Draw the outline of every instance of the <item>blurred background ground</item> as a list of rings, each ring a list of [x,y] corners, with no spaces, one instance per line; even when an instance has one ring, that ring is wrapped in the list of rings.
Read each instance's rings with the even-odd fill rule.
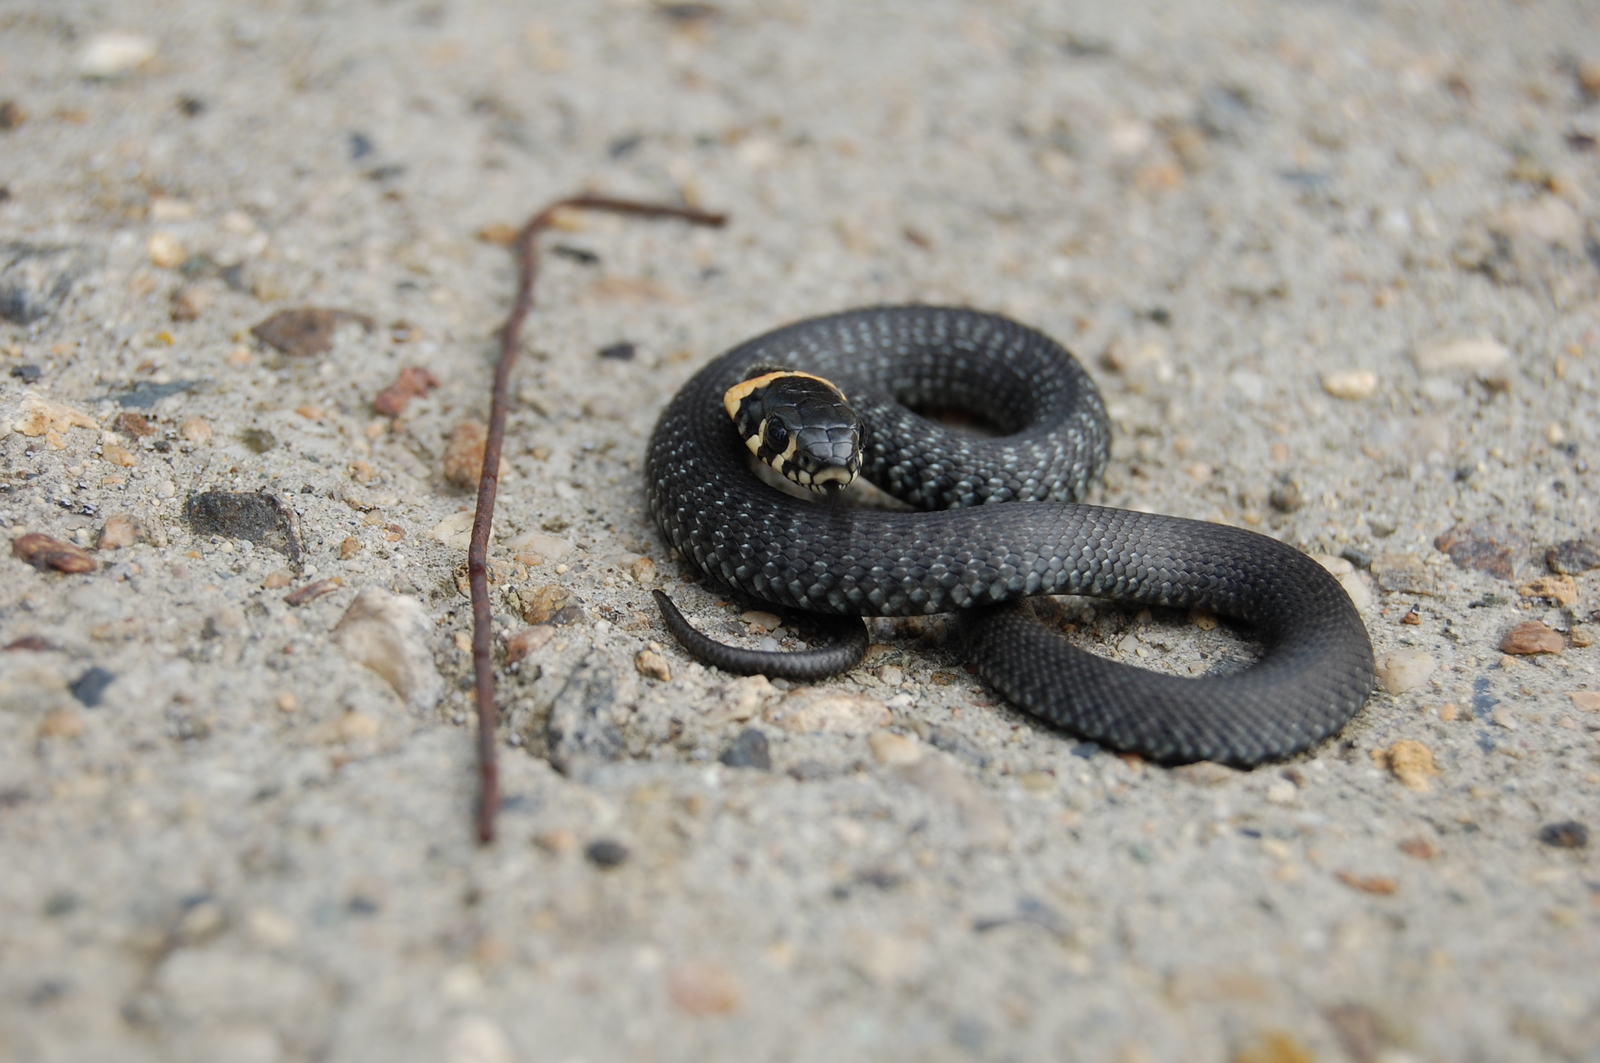
[[[925,1060],[1600,1060],[1600,877],[1592,852],[1600,778],[1595,449],[1600,442],[1600,13],[1586,3],[637,3],[494,4],[478,0],[11,0],[0,6],[0,521],[71,544],[0,564],[0,865],[0,1057],[21,1060]],[[1364,608],[1387,684],[1341,735],[1291,762],[1250,771],[1152,768],[1034,723],[980,686],[941,623],[879,623],[867,664],[812,691],[729,681],[682,656],[657,625],[648,588],[664,585],[714,634],[791,646],[803,636],[705,592],[644,519],[639,457],[657,411],[695,367],[731,344],[799,316],[894,301],[950,302],[1004,312],[1062,338],[1092,367],[1116,422],[1115,459],[1096,501],[1252,526],[1327,558]],[[513,276],[499,236],[543,202],[584,188],[730,211],[728,229],[575,217],[556,235],[518,374],[494,557],[503,682],[506,813],[494,848],[474,845],[461,474]],[[1248,655],[1238,635],[1167,616],[1067,603],[1059,617],[1099,652],[1184,674]],[[316,330],[265,343],[251,327],[305,306],[340,311]],[[403,408],[373,402],[409,366],[437,378]]]

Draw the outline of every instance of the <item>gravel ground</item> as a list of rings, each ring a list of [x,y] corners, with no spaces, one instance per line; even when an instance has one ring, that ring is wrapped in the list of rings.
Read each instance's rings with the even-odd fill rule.
[[[0,1057],[21,1061],[384,1060],[507,1061],[957,1059],[1356,1061],[1600,1060],[1600,676],[1596,456],[1600,451],[1600,10],[1588,3],[876,3],[409,0],[11,0],[0,7],[0,514],[19,555],[0,566],[0,939]],[[697,366],[734,342],[795,318],[861,304],[913,300],[998,309],[1062,338],[1090,364],[1114,413],[1115,459],[1096,502],[1250,525],[1327,558],[1363,606],[1387,685],[1340,735],[1293,761],[1243,773],[1204,764],[1171,771],[1113,755],[1016,713],[971,676],[943,622],[877,622],[868,663],[815,689],[732,679],[691,662],[664,636],[647,593],[664,586],[712,633],[754,644],[807,637],[706,592],[643,516],[639,461],[656,411]],[[498,845],[475,846],[462,478],[513,276],[498,235],[547,200],[585,188],[730,211],[728,229],[574,216],[556,233],[517,379],[493,561],[503,668],[505,809]],[[1066,602],[1052,613],[1101,653],[1180,673],[1237,666],[1249,638],[1196,618]],[[329,314],[273,347],[250,330],[276,313],[311,306]],[[409,366],[441,382],[385,417],[372,403]]]

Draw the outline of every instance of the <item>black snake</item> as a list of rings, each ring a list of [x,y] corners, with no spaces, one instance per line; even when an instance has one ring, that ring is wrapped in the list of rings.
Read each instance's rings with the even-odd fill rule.
[[[651,439],[644,469],[649,510],[672,546],[718,583],[766,603],[841,617],[958,613],[963,653],[994,688],[1026,711],[1101,744],[1168,762],[1209,760],[1248,765],[1300,751],[1336,731],[1363,705],[1373,686],[1373,654],[1365,626],[1345,590],[1317,561],[1265,535],[1217,524],[1076,503],[1108,460],[1109,427],[1101,399],[1088,375],[1066,350],[1043,334],[998,316],[957,308],[909,306],[862,309],[798,322],[740,344],[699,371],[665,408]],[[769,365],[815,374],[840,386],[865,425],[862,475],[917,509],[917,513],[821,504],[788,495],[759,481],[748,468],[749,454],[722,403],[726,390]],[[1266,646],[1260,661],[1236,675],[1177,678],[1110,661],[1077,648],[1016,605],[1024,596],[1085,595],[1155,606],[1208,610],[1252,624]],[[859,621],[847,623],[845,645],[794,654],[769,654],[723,646],[695,633],[658,592],[671,629],[699,656],[739,671],[816,677],[852,665],[866,645]],[[911,411],[957,407],[990,422],[1004,434],[991,438],[945,428]]]

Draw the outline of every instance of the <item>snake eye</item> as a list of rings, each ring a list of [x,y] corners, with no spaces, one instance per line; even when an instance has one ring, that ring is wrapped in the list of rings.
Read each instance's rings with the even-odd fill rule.
[[[789,442],[789,431],[783,423],[777,420],[769,420],[764,429],[764,436],[768,447],[775,452],[783,452]]]

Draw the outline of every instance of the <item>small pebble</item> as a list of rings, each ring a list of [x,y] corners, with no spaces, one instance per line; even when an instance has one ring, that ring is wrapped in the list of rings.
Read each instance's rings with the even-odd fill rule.
[[[173,320],[183,322],[196,320],[213,304],[214,296],[207,288],[191,285],[181,288],[172,295],[170,315]]]
[[[1589,831],[1585,825],[1576,821],[1565,821],[1542,826],[1539,832],[1539,840],[1546,845],[1560,848],[1577,849],[1586,848],[1589,838]]]
[[[41,571],[53,570],[70,574],[78,574],[94,571],[98,566],[92,557],[80,547],[62,541],[41,533],[36,532],[24,534],[13,540],[12,547],[13,555]]]
[[[133,454],[119,443],[113,442],[104,442],[101,447],[101,458],[109,464],[125,468],[137,465],[137,460]]]
[[[766,634],[772,632],[781,625],[781,618],[769,612],[761,611],[748,611],[740,615],[740,621],[750,627],[755,634]]]
[[[1568,606],[1576,604],[1578,597],[1578,588],[1575,580],[1570,575],[1540,577],[1518,586],[1517,591],[1520,596],[1528,598],[1543,598],[1556,605]]]
[[[1291,781],[1287,779],[1276,779],[1267,786],[1264,796],[1267,801],[1274,804],[1285,805],[1292,804],[1297,800],[1299,793],[1299,788]]]
[[[1515,718],[1508,707],[1501,706],[1494,709],[1491,715],[1492,722],[1505,730],[1517,730],[1517,724]]]
[[[1366,399],[1375,394],[1378,384],[1378,377],[1374,371],[1365,369],[1351,369],[1324,374],[1321,379],[1322,388],[1328,394],[1334,397],[1353,400]]]
[[[1413,358],[1419,373],[1434,373],[1456,371],[1485,372],[1499,367],[1510,359],[1510,352],[1505,346],[1492,338],[1476,338],[1441,340],[1421,345],[1414,351]]]
[[[51,738],[66,740],[75,740],[83,736],[85,729],[83,715],[73,706],[60,706],[49,711],[40,722],[36,734],[40,739]]]
[[[1600,542],[1588,540],[1569,540],[1561,543],[1547,551],[1545,557],[1547,565],[1552,572],[1565,575],[1574,575],[1600,568]]]
[[[603,359],[622,361],[631,361],[635,357],[636,347],[633,343],[622,342],[602,348],[599,352],[599,357]]]
[[[1456,565],[1464,569],[1483,571],[1502,579],[1511,580],[1527,555],[1529,543],[1522,535],[1511,529],[1489,523],[1468,524],[1458,523],[1435,538],[1434,547],[1447,554]]]
[[[377,413],[390,417],[400,417],[413,399],[426,396],[432,389],[439,387],[441,382],[427,369],[415,366],[402,368],[395,381],[382,390],[373,400],[373,407]]]
[[[0,132],[9,132],[19,128],[26,123],[28,116],[26,110],[14,100],[9,99],[0,101]]]
[[[1499,647],[1507,655],[1530,655],[1563,652],[1565,645],[1561,634],[1539,621],[1529,620],[1518,624],[1505,634]]]
[[[631,564],[629,570],[630,574],[635,581],[642,585],[648,586],[653,584],[657,577],[657,571],[654,563],[649,557],[640,557]]]
[[[448,481],[463,489],[470,489],[477,485],[482,473],[487,435],[487,427],[480,421],[470,419],[459,423],[453,428],[442,459],[444,475]]]
[[[566,854],[574,850],[577,845],[577,836],[572,830],[564,828],[554,828],[537,833],[533,839],[535,845],[547,852],[556,855]]]
[[[1432,842],[1421,836],[1413,836],[1400,840],[1396,846],[1405,854],[1419,860],[1432,860],[1438,856],[1438,849]]]
[[[507,641],[506,664],[512,664],[522,660],[548,643],[555,635],[556,627],[546,624],[542,624],[523,629]]]
[[[559,562],[573,550],[573,545],[568,539],[541,533],[525,533],[511,539],[506,545],[513,551],[531,553],[539,556],[541,561]]]
[[[29,363],[11,367],[10,375],[26,384],[36,383],[43,375],[42,369],[36,364]]]
[[[311,307],[302,307],[280,311],[252,327],[249,331],[260,341],[291,356],[308,357],[327,353],[332,350],[338,332],[345,324],[358,324],[368,333],[375,330],[375,322],[368,316],[350,311]]]
[[[146,418],[140,414],[132,411],[123,411],[118,414],[113,423],[114,430],[121,435],[134,439],[140,439],[147,438],[156,434],[157,430],[154,426],[150,425]]]
[[[1378,895],[1392,895],[1398,891],[1399,884],[1396,879],[1386,876],[1363,876],[1347,871],[1341,870],[1334,873],[1337,879],[1351,888]]]
[[[98,707],[105,691],[116,679],[116,675],[106,669],[95,666],[89,668],[67,687],[80,703],[89,708]]]
[[[389,683],[398,695],[415,709],[431,710],[443,695],[445,683],[435,666],[432,647],[435,627],[432,617],[417,599],[392,593],[379,586],[368,586],[357,595],[333,629],[332,638],[352,659],[370,668]]]
[[[296,696],[293,692],[285,692],[280,694],[276,700],[276,706],[281,712],[288,713],[293,713],[298,707],[298,700]]]
[[[76,68],[81,76],[93,79],[110,79],[131,73],[157,55],[158,43],[154,38],[139,33],[112,31],[95,34],[88,39],[78,54]]]
[[[1425,651],[1414,649],[1403,649],[1388,654],[1380,658],[1377,664],[1377,674],[1386,691],[1391,694],[1398,694],[1415,688],[1426,682],[1438,668],[1437,661]]]
[[[869,743],[874,759],[880,764],[892,767],[905,766],[917,763],[923,758],[924,750],[921,743],[911,737],[888,731],[877,731],[870,736]]]
[[[888,708],[880,699],[865,695],[842,693],[827,688],[805,687],[791,692],[766,712],[767,721],[791,733],[863,734],[886,726],[893,720]]]
[[[721,763],[729,767],[771,770],[770,744],[765,734],[755,728],[745,728],[728,748],[718,758]]]
[[[1454,703],[1445,703],[1438,708],[1438,716],[1441,721],[1450,722],[1457,719],[1460,711],[1459,706]]]
[[[339,554],[341,560],[350,560],[359,554],[363,547],[362,541],[354,537],[347,537],[341,542]]]
[[[345,584],[341,577],[330,577],[303,585],[284,597],[284,601],[289,605],[295,607],[303,605],[332,592]]]
[[[146,244],[146,253],[151,263],[159,268],[168,269],[176,269],[184,264],[188,256],[186,251],[177,238],[167,232],[161,231],[151,235]]]
[[[1414,740],[1402,739],[1392,744],[1386,752],[1388,768],[1404,786],[1414,791],[1425,792],[1430,789],[1429,777],[1439,774],[1432,751],[1425,745]]]
[[[288,570],[278,569],[271,572],[262,580],[261,588],[269,590],[281,589],[288,586],[292,581],[292,575]]]
[[[1588,690],[1569,692],[1568,696],[1575,708],[1588,713],[1600,712],[1600,691]]]
[[[649,649],[639,650],[634,659],[636,669],[641,675],[663,682],[671,681],[672,675],[669,663],[662,654]]]
[[[100,550],[112,550],[124,548],[133,545],[144,533],[144,529],[137,519],[126,513],[117,513],[108,517],[98,536],[97,545]]]
[[[612,839],[598,839],[585,847],[585,855],[590,862],[603,869],[615,868],[626,862],[630,854],[629,849],[620,842]]]
[[[737,1009],[742,997],[740,985],[729,970],[721,965],[707,960],[692,960],[672,966],[665,974],[665,985],[668,996],[679,1009],[693,1016],[707,1016],[727,1013]]]

